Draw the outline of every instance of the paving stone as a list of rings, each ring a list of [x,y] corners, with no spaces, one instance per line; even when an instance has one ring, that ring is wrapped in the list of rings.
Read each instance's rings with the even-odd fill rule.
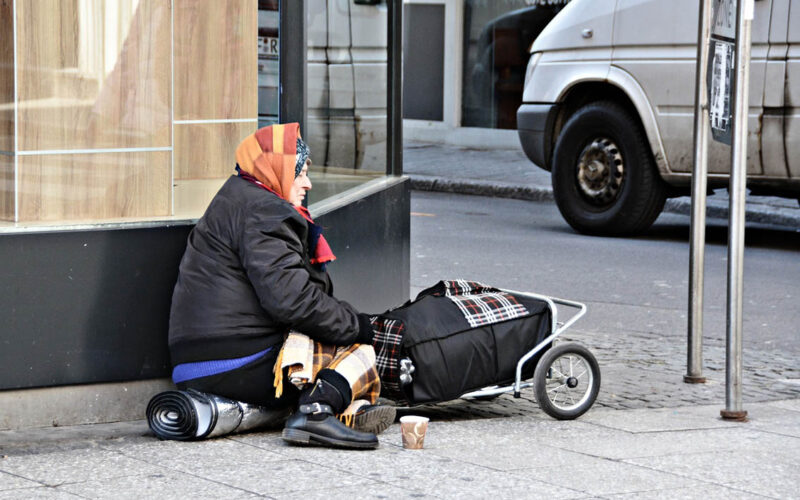
[[[667,472],[684,477],[696,479],[719,485],[727,485],[750,492],[764,494],[770,496],[787,497],[785,493],[790,491],[795,498],[800,488],[800,477],[797,473],[797,464],[770,457],[768,452],[739,451],[720,452],[686,453],[646,458],[630,459],[625,461],[655,470]]]
[[[795,400],[789,400],[777,401],[765,404],[764,406],[780,408],[797,412],[800,412],[800,398]]]
[[[598,460],[589,465],[585,464],[567,467],[560,466],[552,467],[539,467],[526,470],[515,471],[509,474],[517,474],[553,484],[557,484],[578,490],[590,495],[603,496],[620,493],[627,493],[686,487],[694,487],[700,485],[700,481],[626,463],[608,460]]]
[[[800,488],[800,482],[795,478],[788,478],[770,477],[769,480],[760,480],[756,482],[750,481],[734,481],[728,484],[730,487],[772,498],[792,500],[797,499]]]
[[[749,492],[718,485],[704,485],[688,488],[667,489],[623,494],[605,495],[605,499],[624,500],[653,499],[673,500],[677,498],[684,500],[729,500],[740,499],[769,498]]]
[[[275,440],[276,432],[267,433],[271,440],[269,448],[253,446],[244,441],[229,439],[219,439],[195,442],[158,441],[154,439],[149,443],[138,443],[120,447],[121,452],[164,470],[194,475],[219,483],[259,494],[266,494],[293,491],[301,487],[296,478],[303,477],[310,481],[335,487],[352,486],[370,481],[355,474],[344,473],[340,470],[292,459],[279,453]]]
[[[549,483],[527,475],[522,475],[515,472],[500,472],[456,461],[442,461],[433,466],[420,466],[406,469],[406,477],[386,481],[398,486],[420,490],[425,493],[443,498],[485,498],[490,491],[492,499],[547,498],[581,498],[588,495],[571,488],[566,488]],[[414,453],[407,450],[406,453]]]
[[[285,460],[261,463],[235,464],[235,457],[231,457],[230,466],[220,470],[202,467],[198,467],[196,474],[207,479],[246,490],[262,495],[268,495],[304,490],[308,489],[307,484],[323,485],[327,488],[337,488],[355,486],[374,482],[367,479],[356,473],[350,473],[340,468],[321,466],[307,461],[297,460]]]
[[[800,413],[790,409],[785,409],[778,406],[762,405],[756,405],[744,408],[748,411],[748,420],[747,425],[752,428],[800,439]],[[789,440],[797,443],[797,439],[793,440]]]
[[[67,483],[81,482],[93,479],[106,479],[128,475],[135,471],[139,473],[158,473],[160,469],[115,452],[97,448],[75,450],[64,452],[11,456],[0,461],[0,471],[6,472],[50,486],[55,486]]]
[[[0,455],[10,456],[37,453],[63,452],[72,450],[94,448],[102,444],[112,442],[128,442],[132,440],[141,439],[152,440],[152,434],[144,420],[129,422],[121,422],[99,425],[82,425],[0,431]]]
[[[401,449],[400,424],[395,424],[379,435],[380,445],[378,449],[358,452],[352,450],[328,448],[319,446],[296,446],[288,444],[282,440],[279,433],[257,433],[231,437],[230,439],[253,447],[271,451],[282,456],[284,460],[300,460],[328,467],[336,468],[371,479],[378,477],[370,468],[370,464],[384,462],[391,463],[413,458]],[[428,449],[432,446],[428,436],[425,444]],[[438,422],[439,426],[452,425],[445,422]]]
[[[427,494],[417,490],[404,488],[384,483],[376,483],[352,487],[331,489],[327,488],[314,488],[295,492],[274,494],[270,497],[280,500],[327,500],[331,499],[354,500],[386,499],[433,498],[442,498],[436,496]]]
[[[737,423],[722,420],[719,416],[719,408],[710,406],[651,409],[638,409],[626,411],[612,411],[606,410],[588,413],[582,417],[583,421],[635,433],[640,432],[672,431],[717,428],[734,427]]]
[[[514,477],[502,476],[494,469],[475,465],[446,455],[454,450],[473,447],[487,437],[486,433],[472,427],[473,421],[465,422],[432,422],[426,435],[425,448],[421,450],[406,450],[402,448],[399,425],[394,425],[379,436],[382,442],[381,448],[375,451],[359,452],[313,447],[281,446],[276,435],[248,435],[232,438],[244,443],[273,449],[293,459],[362,477],[366,480],[386,482],[410,491],[409,495],[422,494],[449,498],[455,496],[462,497],[474,481],[475,497],[485,496],[486,492],[508,481],[508,495],[501,498],[511,498],[529,495],[528,485]],[[520,419],[483,419],[493,430],[497,439],[504,438],[503,442],[510,445],[520,436],[515,428],[526,426]],[[540,484],[537,488],[542,497],[550,495],[566,498],[573,498],[582,496],[576,492]],[[367,483],[364,487],[367,492],[381,492],[381,488]],[[552,457],[556,454],[570,454],[559,450],[551,450]]]
[[[127,476],[103,480],[89,481],[64,485],[58,488],[58,492],[67,492],[83,498],[98,499],[153,499],[166,500],[171,499],[180,500],[189,498],[196,499],[236,499],[259,498],[259,495],[192,475],[165,472],[153,474]]]
[[[129,457],[152,465],[158,468],[168,467],[174,470],[191,473],[195,472],[199,468],[224,470],[232,468],[237,464],[246,465],[277,461],[285,458],[273,451],[251,447],[226,439],[214,439],[203,441],[161,441],[155,438],[151,438],[127,443],[114,443],[105,445],[107,449],[117,451]]]
[[[0,491],[40,486],[40,484],[34,481],[16,476],[8,473],[0,472]],[[1,468],[4,459],[0,459],[0,466]]]
[[[596,428],[590,433],[574,435],[566,435],[553,434],[548,436],[545,441],[548,445],[586,455],[616,460],[696,452],[701,451],[771,450],[787,445],[784,437],[772,434],[734,427],[721,429],[705,429],[676,432],[671,431],[663,432],[632,433],[604,428]],[[786,457],[787,461],[800,459],[800,457]]]
[[[18,489],[0,491],[0,500],[11,500],[28,499],[36,500],[40,499],[53,500],[75,500],[82,497],[52,487],[40,486],[41,487]]]
[[[570,451],[544,444],[530,437],[505,444],[495,444],[488,440],[482,440],[472,445],[432,450],[432,453],[458,461],[472,464],[500,471],[509,471],[525,469],[537,466],[571,466],[579,464],[590,464],[600,459],[584,454]]]

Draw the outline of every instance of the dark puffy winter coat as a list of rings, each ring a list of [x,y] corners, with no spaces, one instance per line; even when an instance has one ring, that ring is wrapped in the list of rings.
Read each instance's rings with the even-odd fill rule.
[[[348,345],[359,342],[371,342],[372,334],[368,318],[360,314],[350,305],[331,296],[332,286],[328,274],[309,263],[308,224],[291,204],[272,193],[234,175],[224,184],[190,235],[173,294],[169,330],[169,346],[173,365],[188,362],[243,357],[282,343],[284,334],[290,328],[301,332],[320,342],[338,345]]]

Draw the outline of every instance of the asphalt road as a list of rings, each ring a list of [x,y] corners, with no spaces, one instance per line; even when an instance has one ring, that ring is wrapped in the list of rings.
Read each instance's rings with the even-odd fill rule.
[[[562,219],[553,203],[435,193],[414,192],[412,196],[411,239],[411,273],[412,295],[440,279],[466,278],[509,289],[531,291],[588,303],[589,313],[566,334],[592,348],[604,367],[605,405],[626,407],[667,406],[694,401],[724,400],[725,356],[727,230],[724,221],[709,221],[706,267],[704,372],[710,383],[693,389],[680,381],[686,369],[686,331],[689,248],[689,217],[664,213],[647,233],[637,238],[607,238],[583,236],[573,231]],[[744,329],[745,400],[757,401],[800,396],[800,365],[796,361],[800,352],[800,232],[750,224],[748,228],[745,254]]]

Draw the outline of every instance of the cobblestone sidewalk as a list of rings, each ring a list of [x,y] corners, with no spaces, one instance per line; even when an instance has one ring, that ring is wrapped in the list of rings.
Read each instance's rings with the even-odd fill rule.
[[[725,404],[725,342],[713,339],[707,340],[704,346],[704,376],[708,379],[706,384],[687,384],[682,381],[686,370],[686,345],[682,338],[672,342],[651,333],[626,333],[622,336],[603,335],[573,330],[562,336],[564,342],[575,341],[589,347],[597,359],[601,370],[601,388],[595,406],[617,409],[660,408],[716,404],[722,409]],[[746,411],[748,404],[800,398],[800,368],[797,361],[778,351],[748,350],[744,358],[743,399]],[[516,416],[542,413],[534,397],[532,387],[522,391],[521,398],[516,399],[508,393],[490,401],[461,400],[413,408],[415,413],[423,412],[437,418],[459,419],[479,417]]]

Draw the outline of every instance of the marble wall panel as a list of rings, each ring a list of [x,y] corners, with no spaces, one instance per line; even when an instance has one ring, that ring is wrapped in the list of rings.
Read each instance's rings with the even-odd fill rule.
[[[9,155],[0,155],[0,220],[9,221],[13,221],[15,208],[14,169],[14,157]]]
[[[40,221],[60,221],[65,220],[94,222],[105,219],[166,216],[171,214],[171,152],[130,152],[120,153],[42,155],[20,156],[18,161],[19,177],[19,222]]]
[[[175,137],[175,162],[174,167],[176,180],[225,178],[235,173],[235,151],[241,140],[257,130],[257,122],[247,122],[198,124],[176,124],[174,129]]]
[[[14,151],[14,51],[13,28],[13,0],[0,0],[0,151]]]
[[[171,16],[169,0],[117,0],[113,2],[98,0],[67,1],[37,0],[16,3],[19,124],[19,148],[26,151],[41,150],[152,147],[170,146],[171,141],[171,69],[170,56]]]
[[[257,37],[258,5],[256,0],[175,0],[174,41],[175,63],[175,120],[256,118],[258,112]]]

